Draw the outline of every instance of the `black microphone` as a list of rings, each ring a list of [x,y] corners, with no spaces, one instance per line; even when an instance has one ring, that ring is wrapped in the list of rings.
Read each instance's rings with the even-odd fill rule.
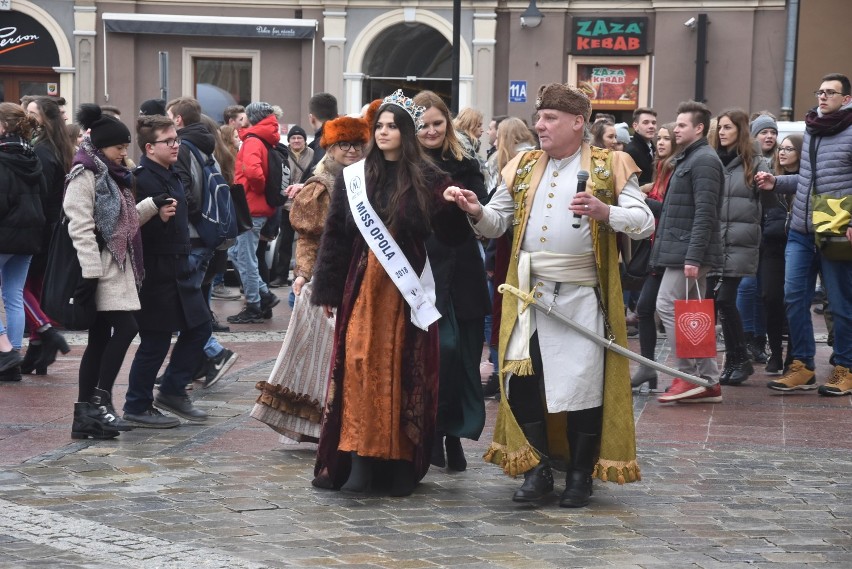
[[[577,174],[578,183],[577,188],[577,193],[585,192],[586,184],[590,176],[589,172],[584,170],[580,170]],[[580,223],[581,215],[574,212],[574,217],[575,221],[572,225],[573,228],[580,228]]]

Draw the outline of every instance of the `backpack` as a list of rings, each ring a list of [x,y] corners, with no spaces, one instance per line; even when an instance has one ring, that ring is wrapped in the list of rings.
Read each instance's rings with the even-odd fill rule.
[[[265,198],[268,205],[272,207],[281,207],[287,202],[287,195],[283,192],[290,184],[289,152],[286,146],[280,143],[273,146],[268,143],[263,139],[253,134],[249,134],[248,137],[255,138],[261,141],[268,151],[267,166],[267,176],[265,184]]]
[[[230,187],[220,172],[212,155],[207,157],[193,144],[183,139],[181,144],[187,146],[202,168],[203,177],[202,182],[202,200],[199,220],[194,224],[197,232],[205,247],[212,249],[219,247],[227,240],[237,238],[238,230],[236,214],[230,191]]]

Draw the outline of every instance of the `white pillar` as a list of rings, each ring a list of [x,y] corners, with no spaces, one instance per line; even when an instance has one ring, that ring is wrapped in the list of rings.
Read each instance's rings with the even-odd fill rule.
[[[343,99],[345,92],[344,82],[345,60],[346,26],[346,19],[347,13],[343,11],[323,11],[323,30],[324,34],[322,40],[325,47],[324,80],[324,84],[321,90],[332,94],[339,100]]]
[[[496,31],[497,17],[495,11],[488,12],[474,12],[473,66],[473,76],[477,79],[472,83],[473,90],[467,106],[471,106],[483,113],[486,124],[493,115],[495,60]],[[460,108],[462,108],[461,102],[465,99],[460,97]]]
[[[363,82],[365,75],[362,73],[344,73],[343,77],[345,84],[345,100],[344,113],[348,114],[359,113],[364,103],[369,101],[363,101]]]
[[[93,5],[74,4],[74,42],[75,60],[77,69],[75,85],[73,91],[73,97],[78,103],[73,103],[66,97],[68,115],[72,116],[78,104],[85,102],[93,102],[97,100],[95,91],[96,65],[96,43],[98,34],[96,29],[97,15],[97,8]]]

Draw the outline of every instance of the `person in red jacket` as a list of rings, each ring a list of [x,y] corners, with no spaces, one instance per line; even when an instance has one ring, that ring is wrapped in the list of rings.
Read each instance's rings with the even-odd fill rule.
[[[234,182],[243,185],[252,219],[253,229],[238,236],[235,244],[230,251],[230,255],[240,275],[246,300],[246,304],[240,313],[228,317],[227,321],[234,324],[263,322],[263,312],[279,304],[279,298],[269,291],[268,285],[262,280],[258,268],[257,250],[261,229],[269,217],[276,215],[276,209],[267,203],[265,195],[265,186],[268,173],[268,148],[279,143],[279,125],[272,106],[265,102],[256,102],[248,105],[246,111],[250,126],[240,131],[242,145],[237,155]]]

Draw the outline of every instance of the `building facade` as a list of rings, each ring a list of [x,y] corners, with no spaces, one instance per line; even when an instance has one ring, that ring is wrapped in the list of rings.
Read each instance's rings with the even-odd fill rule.
[[[283,107],[287,122],[305,122],[308,99],[314,92],[327,91],[337,95],[342,113],[358,112],[362,105],[399,87],[411,93],[428,87],[448,98],[451,92],[453,23],[452,0],[218,0],[201,2],[190,0],[0,0],[0,98],[13,101],[25,94],[63,95],[72,107],[84,101],[115,105],[131,116],[145,99],[186,95],[199,97],[207,113],[220,121],[224,105],[263,99]],[[852,2],[837,0],[537,0],[541,23],[520,20],[530,0],[461,0],[459,108],[472,105],[489,117],[500,113],[530,118],[538,85],[555,81],[572,83],[588,91],[596,110],[627,118],[637,106],[654,106],[663,120],[671,120],[678,102],[699,96],[716,112],[731,106],[780,113],[785,84],[792,84],[795,119],[813,105],[811,93],[820,75],[832,71],[845,72],[845,32],[852,23]],[[798,4],[794,26],[798,51],[794,76],[785,72],[790,4]],[[828,6],[836,17],[823,17]]]

